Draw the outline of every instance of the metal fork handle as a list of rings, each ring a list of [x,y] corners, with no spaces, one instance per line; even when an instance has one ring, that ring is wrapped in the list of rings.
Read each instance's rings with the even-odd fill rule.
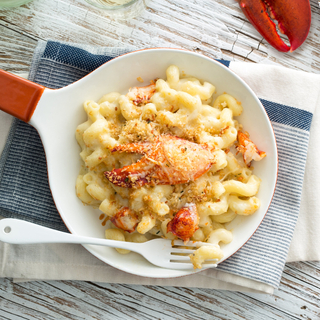
[[[130,250],[142,254],[141,251],[143,243],[134,243],[112,240],[102,239],[83,236],[80,236],[59,231],[21,220],[8,218],[0,220],[0,241],[12,244],[29,244],[52,243],[61,243],[84,244],[99,245]]]

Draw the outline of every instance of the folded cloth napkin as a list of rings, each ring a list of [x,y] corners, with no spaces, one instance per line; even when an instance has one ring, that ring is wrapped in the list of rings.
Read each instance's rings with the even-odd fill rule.
[[[261,65],[242,62],[221,61],[246,81],[259,97],[271,120],[276,137],[279,156],[279,172],[277,185],[272,203],[264,220],[252,238],[235,254],[216,268],[178,279],[151,279],[130,275],[106,265],[87,252],[81,245],[16,245],[0,244],[0,277],[12,277],[18,279],[63,279],[84,280],[138,284],[145,284],[211,288],[244,291],[255,291],[272,293],[279,285],[281,276],[297,221],[299,212],[312,117],[316,107],[320,102],[319,94],[320,76],[269,65]],[[29,125],[14,119],[0,162],[0,216],[23,219],[57,229],[67,231],[54,205],[48,184],[45,157],[41,142],[36,130]],[[65,86],[79,79],[114,57],[132,50],[134,48],[99,48],[66,44],[50,41],[40,41],[36,49],[28,79],[50,88],[57,88]],[[299,248],[298,253],[293,250],[292,260],[319,259],[318,253],[311,250],[305,253],[307,245],[301,246],[301,238],[296,241]],[[304,236],[310,231],[297,228],[299,237]],[[302,222],[303,227],[311,228],[309,221],[306,217]],[[306,205],[301,215],[310,214]],[[307,184],[304,189],[307,195],[310,188]],[[319,219],[313,211],[313,221]],[[312,183],[312,172],[307,182]],[[314,161],[312,153],[309,157]]]

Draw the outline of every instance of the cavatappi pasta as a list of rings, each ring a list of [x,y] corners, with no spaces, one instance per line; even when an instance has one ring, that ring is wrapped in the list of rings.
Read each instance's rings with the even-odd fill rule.
[[[219,244],[232,242],[232,232],[226,229],[225,225],[240,215],[251,215],[260,207],[260,200],[256,197],[261,180],[253,174],[250,165],[252,160],[261,160],[266,154],[257,148],[235,118],[243,112],[242,104],[226,92],[217,96],[214,85],[191,77],[181,77],[177,66],[172,65],[166,69],[167,80],[159,79],[152,81],[149,86],[131,88],[125,96],[115,92],[108,93],[98,101],[84,101],[84,107],[89,119],[77,127],[76,138],[81,148],[80,156],[84,164],[76,182],[76,194],[83,203],[98,207],[108,218],[105,234],[106,238],[123,241],[144,242],[156,237],[208,242],[214,245],[201,247],[190,257],[195,268],[201,268],[202,263],[208,259],[220,259],[224,256]],[[127,254],[129,250],[117,249],[120,254]]]

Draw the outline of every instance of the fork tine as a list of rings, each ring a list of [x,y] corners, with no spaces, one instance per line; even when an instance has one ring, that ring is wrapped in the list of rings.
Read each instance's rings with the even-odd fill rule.
[[[171,252],[174,253],[181,253],[190,254],[194,253],[195,249],[194,250],[192,249],[188,249],[176,248],[172,248]]]
[[[183,270],[189,270],[194,269],[193,265],[191,263],[175,262],[169,262],[167,268]],[[202,270],[205,269],[213,268],[218,266],[215,264],[205,264],[203,265],[202,266]]]
[[[177,246],[186,247],[186,246],[190,247],[194,247],[196,243],[189,241],[191,242],[184,243],[183,241],[179,240],[175,240],[172,242],[172,246],[174,247]]]
[[[185,261],[191,263],[190,261],[190,257],[188,256],[172,255],[170,257],[170,261],[174,262],[177,261]]]
[[[192,263],[175,262],[169,262],[167,268],[183,270],[194,270],[194,268],[192,264]]]
[[[212,263],[203,263],[202,265],[202,269],[212,268],[213,267],[217,267],[217,264],[213,262],[218,262],[216,261],[212,261]]]
[[[209,246],[213,245],[211,243],[207,243],[199,241],[194,241],[196,242],[190,241],[186,243],[185,243],[181,240],[174,240],[172,244],[173,249],[174,248],[179,247],[183,247],[181,248],[187,247],[198,248],[202,246]]]

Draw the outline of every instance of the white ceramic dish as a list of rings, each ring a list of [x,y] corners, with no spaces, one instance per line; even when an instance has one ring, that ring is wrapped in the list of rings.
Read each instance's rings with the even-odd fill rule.
[[[258,196],[261,201],[261,206],[257,212],[248,217],[237,217],[227,228],[232,229],[234,238],[231,243],[223,247],[225,260],[242,247],[250,238],[259,226],[265,215],[271,202],[276,183],[278,165],[276,143],[272,127],[268,117],[263,107],[251,89],[236,75],[220,63],[201,55],[178,49],[147,49],[123,55],[108,62],[84,78],[64,88],[57,90],[45,89],[29,122],[38,130],[46,152],[50,187],[57,208],[65,224],[72,233],[85,236],[104,238],[104,229],[99,218],[101,212],[88,206],[84,206],[75,194],[75,182],[80,169],[79,147],[75,139],[75,131],[77,126],[86,120],[86,115],[82,106],[84,101],[88,99],[97,100],[103,95],[112,91],[126,93],[129,87],[144,85],[136,80],[140,76],[147,85],[151,79],[164,78],[166,69],[169,65],[174,64],[187,74],[214,83],[218,94],[227,92],[243,103],[244,111],[239,120],[258,146],[267,153],[267,157],[262,161],[254,164],[256,175],[260,177],[262,181]],[[163,269],[150,264],[142,257],[134,253],[126,255],[121,255],[111,248],[88,245],[84,247],[98,258],[116,268],[136,275],[160,278],[168,278],[187,275],[198,271],[184,271]]]

